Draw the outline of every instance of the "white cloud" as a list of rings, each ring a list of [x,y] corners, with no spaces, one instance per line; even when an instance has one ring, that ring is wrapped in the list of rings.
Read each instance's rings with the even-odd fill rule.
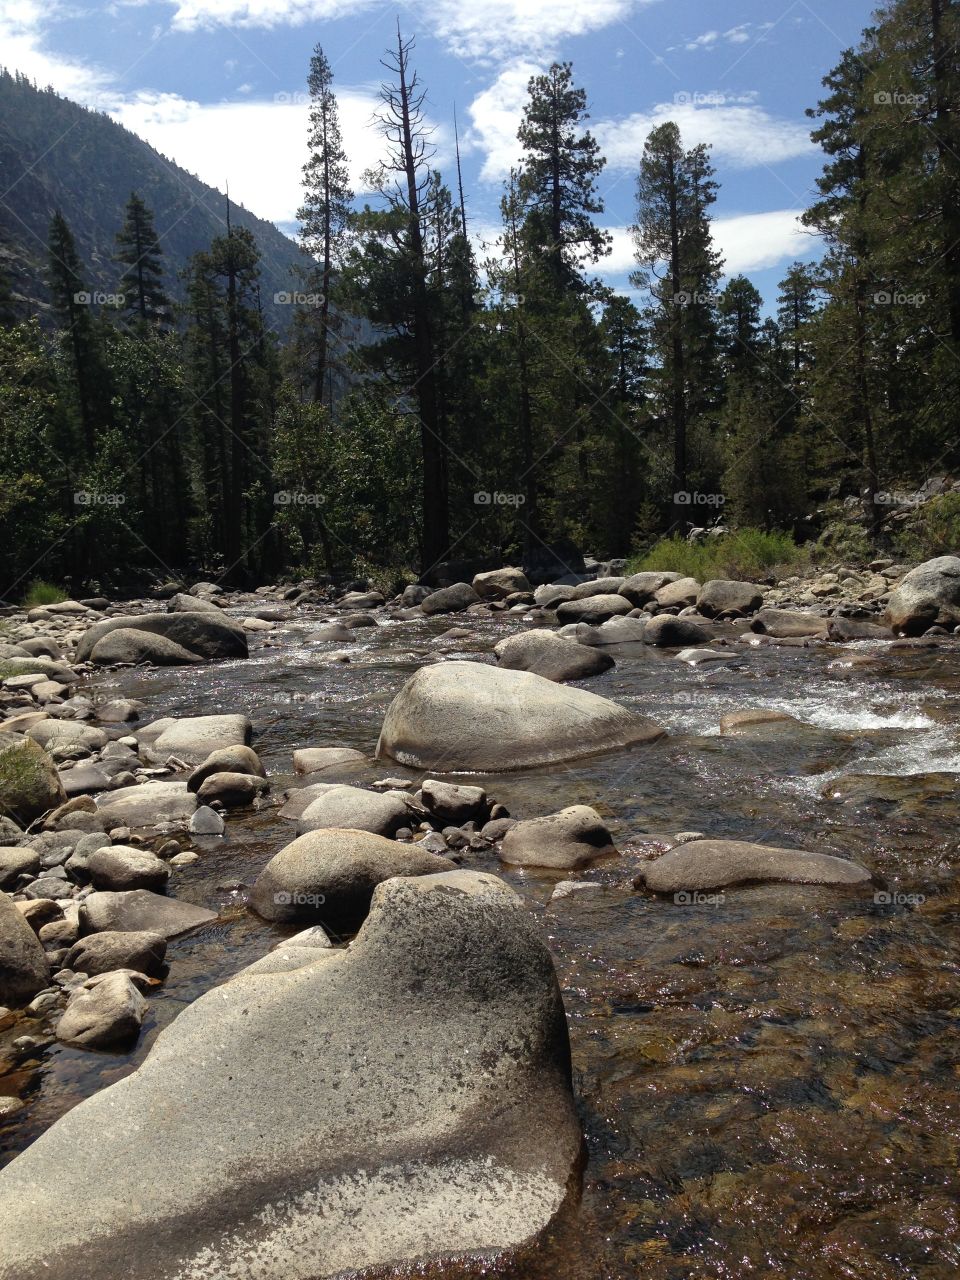
[[[22,72],[42,88],[51,85],[64,95],[90,104],[109,88],[110,76],[97,68],[44,50],[40,32],[42,24],[48,24],[58,16],[58,6],[51,0],[13,0],[0,6],[0,54],[4,66]]]
[[[821,248],[819,239],[801,228],[798,210],[779,210],[763,213],[732,216],[714,219],[711,224],[714,241],[724,260],[723,273],[728,276],[757,271],[817,255]],[[612,228],[613,244],[612,254],[601,263],[602,273],[605,277],[625,276],[635,268],[634,244],[629,228]]]
[[[519,60],[506,67],[491,85],[474,98],[468,109],[472,125],[464,142],[467,148],[484,152],[485,156],[480,175],[483,181],[498,182],[508,175],[510,169],[520,158],[521,148],[517,138],[517,132],[528,93],[527,88],[530,78],[543,72],[543,66],[528,60]]]
[[[167,0],[176,7],[172,22],[173,29],[185,31],[219,26],[260,27],[268,28],[283,25],[301,25],[307,22],[329,20],[352,15],[377,7],[381,0]]]

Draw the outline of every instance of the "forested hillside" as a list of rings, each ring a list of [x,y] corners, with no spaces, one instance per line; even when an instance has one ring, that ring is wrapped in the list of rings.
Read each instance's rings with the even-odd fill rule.
[[[186,296],[181,274],[192,256],[226,227],[225,195],[191,175],[104,114],[87,109],[49,90],[39,89],[23,77],[0,69],[0,260],[6,268],[20,317],[38,313],[45,322],[51,321],[47,275],[47,239],[50,220],[58,208],[66,214],[86,269],[90,289],[111,293],[117,290],[117,275],[113,259],[114,243],[131,191],[136,190],[154,212],[163,237],[170,296],[179,301]],[[261,290],[265,312],[272,323],[285,330],[289,319],[289,309],[274,307],[273,294],[296,288],[296,270],[302,258],[295,244],[272,224],[235,205],[231,211],[232,221],[254,234],[261,254]]]
[[[501,242],[479,261],[460,175],[436,171],[410,39],[388,51],[380,117],[386,155],[372,199],[360,209],[349,186],[331,69],[320,47],[310,61],[310,152],[299,219],[310,266],[285,340],[277,340],[261,305],[278,280],[277,238],[239,212],[227,228],[197,199],[207,238],[179,282],[187,220],[170,229],[171,204],[184,190],[144,143],[70,104],[5,78],[5,148],[23,161],[43,149],[35,104],[70,120],[72,146],[57,161],[19,184],[16,215],[36,225],[29,252],[38,271],[53,207],[47,281],[58,337],[8,319],[0,338],[2,461],[3,581],[11,596],[33,575],[104,583],[118,574],[170,575],[187,569],[243,583],[292,569],[344,578],[430,575],[448,558],[571,559],[577,546],[606,557],[645,553],[660,539],[718,523],[839,555],[896,547],[919,486],[946,491],[960,433],[960,146],[957,6],[934,0],[895,0],[825,79],[822,100],[808,111],[824,159],[818,194],[803,219],[826,246],[822,263],[790,265],[770,306],[747,277],[727,278],[712,236],[711,211],[723,180],[706,146],[690,146],[671,121],[652,129],[637,168],[634,298],[615,294],[595,277],[609,249],[599,179],[606,162],[589,128],[586,91],[568,62],[532,78],[519,135],[524,157],[503,188]],[[958,496],[945,493],[930,514],[930,540],[952,541]],[[74,301],[94,283],[118,286],[122,266],[125,300],[98,309]],[[347,313],[367,322],[361,351],[338,317]],[[112,248],[93,227],[126,228]],[[350,395],[329,394],[346,377]]]

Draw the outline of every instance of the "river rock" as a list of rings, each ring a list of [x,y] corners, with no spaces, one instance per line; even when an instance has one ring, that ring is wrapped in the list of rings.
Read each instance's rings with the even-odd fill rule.
[[[84,934],[111,931],[156,933],[169,940],[217,919],[216,913],[191,903],[160,895],[147,890],[118,891],[97,891],[86,897],[81,904],[81,926]]]
[[[612,617],[629,613],[633,606],[626,598],[618,594],[597,594],[582,598],[575,598],[557,605],[557,618],[563,622],[584,622],[599,624]]]
[[[36,875],[40,869],[40,855],[35,849],[28,847],[0,847],[0,890],[12,889],[21,875]]]
[[[406,608],[411,608],[421,605],[428,595],[432,593],[433,588],[423,584],[411,583],[406,586],[401,594],[400,601],[401,605]]]
[[[249,746],[239,744],[213,750],[190,775],[187,781],[188,789],[197,793],[208,778],[218,773],[244,774],[263,779],[267,776],[262,763],[256,753]]]
[[[760,608],[763,602],[763,592],[756,584],[732,580],[709,580],[702,585],[696,599],[697,608],[703,616],[711,618],[723,615],[734,614],[742,616],[753,613]]]
[[[51,757],[33,739],[0,733],[0,814],[26,826],[65,801],[66,795]]]
[[[423,600],[420,606],[423,613],[428,616],[445,613],[460,612],[480,601],[480,597],[470,584],[461,582],[435,591]]]
[[[249,903],[264,919],[283,922],[302,921],[319,922],[337,931],[357,929],[367,913],[374,889],[381,882],[395,876],[416,876],[452,869],[454,864],[413,844],[400,843],[363,830],[322,829],[304,833],[274,856],[255,880]]]
[[[849,885],[870,882],[870,872],[854,862],[831,855],[801,850],[768,846],[740,841],[706,839],[691,841],[671,850],[645,867],[642,877],[648,889],[656,893],[708,890],[755,882],[787,882],[791,883]]]
[[[788,638],[812,636],[826,637],[828,619],[812,613],[769,608],[761,608],[751,623],[751,630],[777,638]]]
[[[374,833],[381,836],[392,836],[402,827],[409,823],[411,816],[403,793],[393,791],[376,792],[343,784],[331,784],[308,805],[299,817],[297,830],[299,835],[325,828],[349,829]]]
[[[576,624],[575,638],[580,645],[600,646],[639,643],[644,642],[647,619],[624,616],[617,616],[607,620],[598,627],[585,623]]]
[[[145,726],[138,733],[141,749],[148,758],[161,762],[171,755],[192,764],[199,764],[206,761],[212,753],[233,747],[249,745],[252,732],[251,722],[246,716],[238,714],[225,714],[178,718],[163,718]]]
[[[514,567],[506,567],[500,569],[479,573],[473,578],[472,587],[480,598],[501,600],[516,592],[531,592],[532,587],[522,569]]]
[[[99,976],[75,991],[55,1029],[56,1038],[63,1043],[91,1049],[117,1048],[129,1045],[137,1039],[147,1007],[147,1003],[127,974],[119,971]]]
[[[200,805],[190,818],[189,827],[190,832],[197,835],[218,836],[223,834],[225,830],[225,823],[222,815],[208,805]]]
[[[624,582],[623,576],[598,578],[574,585],[569,600],[582,600],[592,597],[618,594]]]
[[[293,752],[293,764],[295,772],[302,775],[322,772],[328,769],[354,766],[359,767],[366,764],[367,758],[363,751],[347,748],[304,748]]]
[[[516,822],[506,833],[502,840],[500,856],[504,862],[522,866],[535,866],[556,869],[577,869],[597,859],[617,853],[609,829],[595,810],[585,805],[573,805],[552,815]]]
[[[51,751],[79,747],[87,751],[99,750],[106,745],[107,735],[103,730],[88,726],[78,721],[53,719],[43,721],[27,730],[26,736],[36,742],[46,750]]]
[[[27,1003],[49,983],[50,970],[42,945],[24,916],[7,894],[0,892],[0,1004],[10,1006]]]
[[[99,849],[90,855],[86,865],[90,879],[96,889],[105,890],[131,890],[135,889],[162,890],[169,877],[169,869],[165,862],[149,851],[128,846],[113,845]]]
[[[487,796],[483,788],[449,783],[433,779],[425,779],[421,786],[421,796],[423,803],[432,816],[459,827],[469,821],[485,819],[488,808]]]
[[[157,825],[161,823],[187,821],[197,807],[197,796],[189,791],[185,782],[161,781],[123,787],[97,797],[96,804],[106,829],[125,826],[133,828]]]
[[[657,591],[671,582],[679,580],[680,575],[675,573],[651,571],[637,573],[626,578],[619,589],[619,593],[629,600],[634,607],[641,607],[654,598]]]
[[[555,609],[559,604],[573,599],[575,587],[571,585],[561,584],[546,584],[537,587],[534,591],[534,601],[537,606],[544,609]]]
[[[893,632],[888,628],[868,620],[862,619],[839,617],[831,617],[827,625],[827,639],[836,642],[848,642],[872,639],[893,640]]]
[[[236,808],[252,805],[258,796],[269,787],[265,779],[248,773],[216,772],[207,777],[201,785],[197,794],[199,803],[203,805],[210,805],[216,802],[226,808]]]
[[[886,611],[886,620],[896,633],[909,636],[920,635],[935,624],[952,628],[960,623],[960,556],[941,556],[922,563],[904,576],[891,594]]]
[[[210,597],[199,594],[176,593],[167,600],[167,611],[173,613],[193,613],[198,612],[222,615],[222,610]]]
[[[90,661],[96,644],[110,632],[121,629],[129,629],[164,636],[186,650],[205,659],[244,658],[248,656],[247,636],[242,627],[227,615],[196,611],[191,613],[156,613],[112,618],[98,623],[88,629],[81,638],[77,650],[77,662]]]
[[[767,736],[771,731],[778,733],[789,727],[794,728],[803,727],[801,722],[789,714],[772,709],[753,709],[744,711],[729,713],[723,716],[720,721],[720,734],[726,736]]]
[[[378,759],[391,758],[411,767],[444,772],[507,772],[584,756],[637,743],[650,743],[663,736],[663,730],[648,719],[587,691],[557,684],[533,673],[508,670],[479,663],[454,661],[421,668],[407,681],[387,710],[377,749]]]
[[[654,599],[660,608],[695,605],[701,588],[699,581],[691,577],[684,577],[675,579],[666,584],[655,592]]]
[[[560,636],[554,631],[544,628],[522,632],[499,641],[493,649],[500,666],[512,670],[532,671],[554,682],[583,679],[600,673],[614,666],[614,659],[608,655]]]
[[[495,877],[462,871],[414,879],[394,879],[378,888],[365,926],[350,949],[299,948],[301,965],[271,974],[245,972],[192,1002],[160,1035],[138,1071],[78,1104],[11,1163],[0,1178],[0,1272],[9,1280],[103,1280],[123,1257],[124,1279],[254,1277],[258,1280],[323,1280],[378,1268],[449,1275],[461,1255],[506,1256],[545,1232],[565,1200],[580,1156],[581,1136],[572,1096],[567,1028],[550,954],[523,902]],[[131,1158],[139,1185],[150,1188],[150,1196],[131,1193]],[[91,1135],[96,1135],[96,1177],[91,1176]]]
[[[193,652],[166,636],[129,628],[117,628],[102,636],[92,648],[89,659],[94,665],[101,666],[151,664],[155,666],[174,666],[198,664],[205,660],[198,654]]]
[[[164,962],[167,945],[166,939],[159,933],[148,931],[124,931],[109,930],[82,937],[71,947],[63,961],[63,967],[92,976],[121,969],[137,970],[151,977],[162,977],[166,967]]]
[[[693,620],[668,614],[661,614],[652,618],[647,622],[644,633],[645,642],[659,647],[678,648],[708,643],[712,637],[706,630]]]

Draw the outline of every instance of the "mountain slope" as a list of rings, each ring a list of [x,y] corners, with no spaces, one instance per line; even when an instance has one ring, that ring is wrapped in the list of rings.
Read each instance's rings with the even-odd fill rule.
[[[135,189],[152,209],[164,252],[168,292],[179,301],[185,293],[180,275],[192,254],[207,247],[226,227],[226,196],[172,163],[138,137],[109,118],[0,69],[0,263],[7,274],[20,314],[45,316],[49,302],[46,285],[48,224],[55,210],[60,207],[74,234],[93,290],[116,292],[120,269],[113,260],[114,238],[122,223],[124,206]],[[267,322],[282,332],[288,325],[293,307],[273,304],[274,295],[298,288],[295,268],[306,260],[297,245],[271,224],[232,204],[230,221],[253,232],[261,253],[261,296]]]

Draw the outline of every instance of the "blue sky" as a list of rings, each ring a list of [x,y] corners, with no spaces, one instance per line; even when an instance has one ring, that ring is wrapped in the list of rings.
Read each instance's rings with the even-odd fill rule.
[[[69,96],[108,112],[188,170],[221,189],[228,180],[232,194],[254,212],[293,232],[306,134],[305,76],[313,44],[322,43],[334,68],[346,140],[358,191],[380,148],[372,122],[383,50],[395,38],[396,22],[418,39],[414,61],[426,87],[439,164],[452,182],[453,104],[460,122],[469,215],[478,237],[494,236],[502,178],[519,152],[515,136],[528,78],[555,58],[572,60],[576,79],[588,92],[593,129],[610,161],[599,184],[607,206],[602,222],[614,232],[614,253],[599,269],[614,286],[628,291],[635,176],[644,140],[653,124],[675,118],[687,142],[711,142],[721,188],[715,211],[715,236],[732,274],[743,270],[771,302],[785,267],[796,258],[817,256],[817,243],[796,227],[796,214],[810,201],[821,165],[803,111],[817,102],[821,79],[872,17],[868,0],[488,0],[105,0],[0,0],[0,60]]]

